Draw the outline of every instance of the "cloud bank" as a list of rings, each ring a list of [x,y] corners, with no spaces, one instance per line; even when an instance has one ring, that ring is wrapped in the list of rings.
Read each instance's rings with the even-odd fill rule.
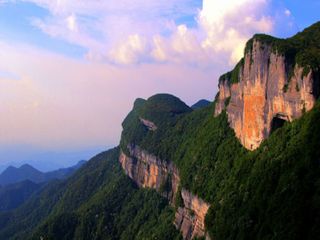
[[[144,62],[182,62],[206,66],[225,61],[231,65],[238,61],[241,57],[245,43],[255,32],[272,33],[274,28],[274,16],[267,11],[272,2],[268,0],[227,0],[223,1],[213,0],[193,1],[187,0],[167,0],[161,1],[139,0],[105,1],[93,0],[94,1],[72,0],[67,1],[61,0],[28,0],[48,10],[51,15],[41,19],[33,19],[32,23],[45,33],[53,37],[57,37],[87,49],[87,59],[94,60],[101,60],[121,64],[132,64]],[[289,17],[288,9],[283,9],[282,15]],[[179,19],[188,19],[186,24]],[[190,27],[187,23],[193,22]]]
[[[265,0],[163,0],[159,1],[147,0],[121,0],[117,1],[85,0],[24,0],[22,1],[40,7],[47,12],[42,16],[27,18],[28,23],[52,39],[58,39],[83,48],[86,53],[82,58],[78,59],[55,53],[49,49],[45,50],[20,42],[0,41],[0,88],[2,92],[0,99],[1,104],[0,111],[0,146],[7,146],[15,144],[26,144],[43,148],[79,148],[106,145],[117,145],[121,130],[121,122],[132,106],[134,99],[138,97],[146,98],[156,93],[165,92],[175,94],[190,105],[201,98],[213,99],[217,90],[217,79],[224,71],[228,70],[242,57],[245,41],[257,32],[272,33],[277,25],[281,24],[290,18],[289,9],[280,9],[276,18],[270,10],[273,1]],[[1,8],[8,4],[15,4],[18,0],[0,1]]]

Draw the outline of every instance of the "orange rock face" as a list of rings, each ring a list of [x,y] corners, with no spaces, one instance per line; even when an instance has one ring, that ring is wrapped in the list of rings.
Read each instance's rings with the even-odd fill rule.
[[[219,89],[220,93],[216,104],[215,115],[220,114],[223,109],[226,109],[230,125],[234,130],[236,135],[239,139],[243,146],[250,150],[254,150],[260,145],[263,140],[269,136],[272,130],[272,123],[278,119],[289,121],[298,118],[306,111],[310,110],[314,106],[316,99],[314,92],[314,77],[312,71],[303,77],[303,69],[296,65],[291,77],[286,68],[286,61],[285,57],[273,52],[270,46],[268,46],[258,41],[254,40],[253,47],[251,52],[246,53],[243,66],[239,72],[239,83],[231,84],[226,80],[219,83]],[[228,107],[224,105],[227,97],[231,97]]]
[[[168,198],[170,202],[174,202],[176,194],[180,180],[177,168],[170,162],[166,162],[147,152],[143,150],[136,146],[131,148],[129,145],[130,156],[128,156],[122,152],[120,155],[119,160],[126,174],[133,180],[134,180],[139,187],[151,188],[155,189],[163,195],[163,196]],[[161,189],[169,180],[170,191],[165,191]]]
[[[179,207],[175,215],[175,221],[174,223],[177,228],[181,230],[184,239],[192,239],[196,237],[203,237],[205,234],[205,217],[210,205],[188,191],[184,189],[182,189],[181,193],[184,204],[184,207]],[[209,237],[207,235],[207,240]]]
[[[145,187],[152,188],[156,190],[170,201],[171,204],[174,204],[180,181],[178,170],[172,162],[164,161],[149,153],[141,149],[137,146],[127,146],[131,156],[127,156],[125,153],[121,152],[119,159],[122,167],[127,175],[140,187]],[[195,237],[200,237],[205,236],[205,216],[210,206],[210,205],[201,199],[184,189],[180,192],[184,203],[184,208],[179,207],[176,213],[174,224],[181,232],[185,240],[186,239],[192,239]],[[170,189],[164,191],[162,186],[169,181]]]

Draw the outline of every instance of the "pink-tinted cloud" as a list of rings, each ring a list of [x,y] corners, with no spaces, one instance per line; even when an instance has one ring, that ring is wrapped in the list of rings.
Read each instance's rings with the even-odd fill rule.
[[[1,105],[0,111],[1,117],[0,122],[1,128],[0,145],[21,144],[40,146],[45,148],[84,147],[100,145],[117,145],[120,135],[122,121],[131,108],[135,98],[140,97],[146,98],[158,92],[168,92],[179,96],[190,104],[202,97],[213,98],[215,93],[217,71],[213,69],[204,71],[179,64],[141,64],[137,66],[126,66],[118,67],[114,65],[71,59],[35,48],[30,46],[4,43],[0,43],[1,52],[0,57],[0,70],[13,71],[19,76],[18,80],[0,78],[0,86],[3,92],[0,97]]]
[[[129,64],[154,61],[165,62],[184,62],[206,67],[221,62],[226,62],[232,65],[240,59],[247,39],[257,32],[272,33],[274,28],[275,16],[267,10],[272,4],[272,0],[227,0],[223,1],[213,0],[203,0],[202,7],[196,8],[191,0],[184,1],[180,0],[151,1],[147,0],[99,1],[84,1],[74,0],[68,1],[28,0],[48,9],[52,15],[41,19],[33,19],[32,23],[46,33],[53,37],[57,37],[81,46],[88,50],[87,59],[124,64]],[[178,24],[174,21],[180,17],[187,17],[193,14],[195,24],[191,28],[182,23]],[[286,24],[287,12],[284,8],[281,12],[283,16],[278,24]]]
[[[217,79],[224,71],[229,70],[242,55],[245,42],[254,32],[272,32],[276,20],[267,10],[272,2],[267,0],[203,0],[203,6],[197,9],[192,0],[165,0],[161,1],[139,0],[106,1],[94,0],[90,1],[74,0],[24,0],[37,4],[51,12],[47,17],[30,19],[32,24],[54,39],[58,38],[87,49],[87,55],[82,59],[73,59],[31,46],[13,42],[0,42],[0,71],[12,73],[16,79],[0,75],[0,87],[2,91],[0,113],[0,145],[21,144],[55,148],[73,148],[85,146],[116,145],[119,141],[122,120],[131,108],[135,98],[140,97],[146,98],[156,93],[165,92],[174,94],[191,104],[201,98],[213,98],[217,90]],[[192,27],[186,23],[176,22],[177,18],[195,16]],[[281,21],[287,19],[284,9],[281,13]]]

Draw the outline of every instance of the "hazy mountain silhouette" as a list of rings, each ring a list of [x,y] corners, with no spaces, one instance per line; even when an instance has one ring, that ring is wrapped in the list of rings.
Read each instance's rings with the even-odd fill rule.
[[[5,186],[10,184],[17,183],[22,181],[29,180],[35,183],[47,182],[48,181],[54,179],[62,179],[67,177],[83,165],[86,161],[79,161],[77,164],[71,167],[67,168],[63,168],[53,171],[47,172],[45,173],[40,171],[28,164],[25,164],[18,168],[11,166],[10,166],[0,174],[0,185]]]

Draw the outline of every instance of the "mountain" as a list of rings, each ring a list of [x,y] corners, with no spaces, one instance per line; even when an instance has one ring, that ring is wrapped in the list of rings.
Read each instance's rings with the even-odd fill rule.
[[[66,168],[60,168],[60,169],[48,172],[45,173],[45,181],[48,181],[54,179],[62,179],[67,177],[74,173],[76,170],[83,166],[86,162],[85,160],[80,160],[76,165]]]
[[[207,100],[203,99],[200,100],[191,106],[192,109],[194,110],[209,106],[211,102]]]
[[[53,181],[36,193],[20,207],[11,211],[0,213],[0,239],[182,239],[278,239],[300,240],[319,239],[320,233],[320,124],[319,74],[320,64],[320,22],[289,39],[277,39],[264,35],[255,35],[247,44],[244,59],[237,64],[234,70],[222,76],[219,82],[219,92],[215,101],[206,107],[194,111],[178,98],[167,94],[158,94],[147,99],[137,99],[132,109],[122,123],[123,128],[119,147],[97,155],[68,179]]]
[[[168,204],[166,199],[161,197],[154,191],[150,189],[140,189],[124,174],[118,161],[119,149],[115,148],[97,155],[68,179],[51,182],[34,195],[26,203],[16,210],[5,213],[0,213],[0,239],[37,239],[41,238],[48,239],[149,239],[180,239],[179,233],[172,224],[173,210]]]
[[[49,172],[45,173],[42,172],[34,168],[30,165],[29,164],[25,164],[18,168],[10,166],[4,171],[0,175],[0,185],[4,186],[7,185],[20,182],[22,181],[29,180],[35,183],[47,182],[48,181],[54,179],[60,179],[68,177],[70,175],[79,168],[86,162],[84,161],[79,161],[76,165],[68,168],[64,168]]]
[[[42,187],[42,184],[38,184],[30,181],[31,180],[26,180],[21,182],[2,187],[0,187],[0,212],[9,210],[14,209],[23,204],[26,200],[30,198],[30,196]]]
[[[3,172],[0,176],[0,185],[6,185],[19,182],[26,180],[30,180],[36,183],[38,183],[44,181],[44,173],[43,173],[38,170],[27,164],[25,164],[18,168],[10,166],[5,170]]]
[[[273,130],[273,126],[281,125],[285,122],[301,117],[303,113],[313,108],[320,93],[320,48],[319,44],[320,32],[320,23],[316,23],[302,32],[289,39],[278,39],[267,35],[257,34],[247,43],[244,57],[236,66],[233,71],[227,73],[220,77],[219,84],[219,93],[215,115],[220,114],[222,110],[226,108],[230,125],[234,130],[241,143],[248,149],[254,150],[268,137]]]
[[[121,149],[120,162],[127,175],[141,187],[154,188],[173,204],[178,200],[174,223],[185,239],[207,236],[217,239],[274,239],[296,239],[316,236],[316,225],[319,214],[314,205],[304,208],[299,202],[313,202],[317,197],[317,186],[306,182],[317,182],[319,168],[316,163],[319,156],[320,141],[318,135],[319,106],[318,102],[320,85],[319,77],[320,59],[320,22],[289,39],[278,39],[264,35],[255,35],[247,44],[244,57],[232,71],[220,77],[218,94],[214,105],[198,111],[182,114],[174,124],[169,117],[161,121],[165,129],[159,128],[155,131],[142,131],[141,124],[136,120],[142,117],[147,121],[151,120],[141,114],[135,106],[130,114],[130,123],[127,118],[123,124],[123,131],[120,145]],[[147,107],[147,103],[141,104],[139,108]],[[256,149],[254,153],[249,152]]]

